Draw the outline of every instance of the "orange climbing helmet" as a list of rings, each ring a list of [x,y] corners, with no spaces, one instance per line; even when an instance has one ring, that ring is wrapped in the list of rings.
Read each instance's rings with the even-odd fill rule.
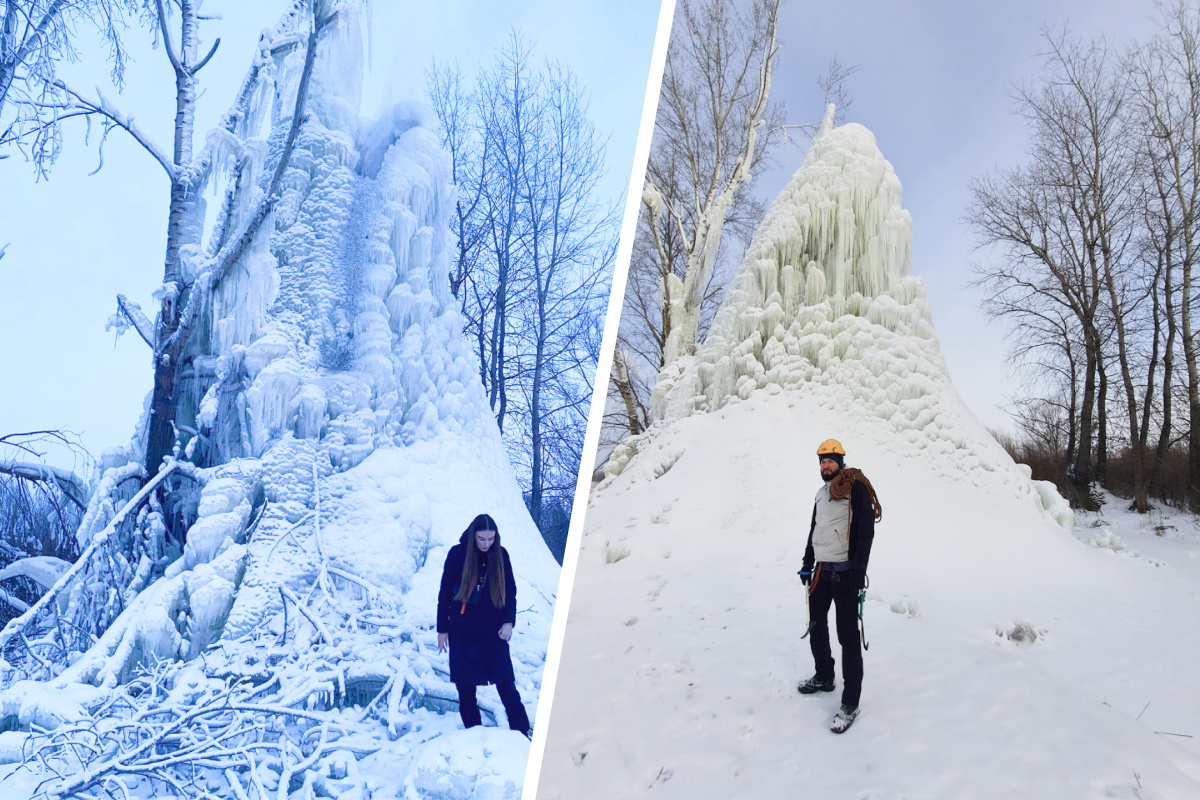
[[[817,449],[817,455],[822,457],[832,455],[845,456],[845,451],[841,443],[835,439],[827,439],[820,444]]]

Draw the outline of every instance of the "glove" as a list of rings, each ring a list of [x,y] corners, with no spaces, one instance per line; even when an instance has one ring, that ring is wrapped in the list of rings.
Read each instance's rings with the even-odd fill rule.
[[[812,567],[808,566],[804,566],[798,573],[801,579],[803,585],[807,586],[810,585],[812,578]]]

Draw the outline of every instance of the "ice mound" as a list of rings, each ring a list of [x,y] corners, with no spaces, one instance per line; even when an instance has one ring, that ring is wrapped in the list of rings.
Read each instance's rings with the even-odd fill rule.
[[[651,398],[655,419],[667,423],[749,399],[754,392],[786,390],[794,402],[816,403],[840,416],[848,427],[866,424],[902,441],[949,473],[975,475],[975,483],[990,481],[989,474],[1000,473],[1013,490],[1042,507],[1049,499],[1036,496],[1027,478],[961,402],[947,372],[921,278],[912,276],[911,216],[902,208],[902,185],[868,129],[854,123],[821,130],[805,160],[765,215],[716,315],[709,334],[694,354],[665,368]],[[619,444],[606,466],[608,476],[620,474],[653,433]],[[1070,524],[1060,506],[1044,506],[1063,524]]]

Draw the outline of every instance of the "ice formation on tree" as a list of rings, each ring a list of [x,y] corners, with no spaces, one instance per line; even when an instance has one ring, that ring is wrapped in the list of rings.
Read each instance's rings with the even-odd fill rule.
[[[884,422],[891,433],[960,470],[1007,471],[1013,486],[1033,497],[1027,480],[963,405],[948,376],[921,279],[912,275],[912,220],[902,205],[902,185],[868,129],[854,122],[833,128],[829,114],[804,161],[764,216],[698,353],[665,368],[652,395],[652,412],[662,424],[747,399],[756,391],[789,390],[836,409],[852,428],[854,419],[864,416]],[[621,473],[649,434],[617,447],[605,468],[610,476]],[[1043,506],[1069,525],[1055,501],[1046,499]]]
[[[46,608],[69,619],[80,603],[104,603],[98,641],[25,681],[18,665],[1,662],[0,729],[18,728],[27,752],[49,746],[29,730],[81,723],[137,683],[135,706],[161,689],[164,706],[175,702],[185,674],[196,693],[229,691],[230,681],[247,680],[276,710],[253,719],[281,756],[244,761],[213,779],[238,797],[259,781],[274,795],[290,763],[313,760],[287,780],[327,780],[326,796],[362,797],[387,784],[400,791],[409,763],[430,764],[420,746],[438,735],[440,753],[458,741],[455,695],[434,631],[436,596],[444,555],[476,513],[494,516],[516,572],[519,614],[512,645],[517,682],[533,715],[559,570],[527,513],[487,403],[447,280],[451,247],[448,218],[456,193],[431,113],[401,105],[378,123],[359,121],[362,52],[352,8],[342,6],[335,31],[319,45],[304,122],[283,179],[282,198],[229,277],[212,289],[211,310],[185,354],[177,423],[181,461],[169,503],[127,500],[141,469],[145,417],[131,447],[110,449],[78,537],[92,561],[84,577],[61,585]],[[209,231],[252,215],[279,160],[304,62],[306,23],[299,4],[262,45],[267,53],[241,123],[210,133],[214,173],[252,191],[227,195]],[[306,709],[332,743],[310,755],[315,732],[292,757],[274,730],[283,708]],[[481,777],[496,797],[518,796],[525,762],[509,758],[507,775]],[[193,246],[183,259],[194,280],[220,242],[210,242],[208,254]],[[54,749],[60,770],[87,773],[104,765],[66,763],[77,756]],[[504,724],[500,704],[482,693],[484,716]],[[465,768],[453,779],[471,797],[477,775]],[[200,199],[186,224],[205,230],[205,203]],[[432,779],[422,772],[403,790],[413,797]],[[31,621],[8,638],[50,633]],[[153,790],[153,782],[133,780],[133,795]],[[171,527],[187,528],[185,542],[167,534]],[[528,748],[516,733],[507,750]]]

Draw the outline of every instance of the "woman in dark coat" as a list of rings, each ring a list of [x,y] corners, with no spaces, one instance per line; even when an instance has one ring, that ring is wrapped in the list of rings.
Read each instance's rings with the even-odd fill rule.
[[[508,553],[501,545],[496,523],[489,515],[479,514],[463,533],[459,544],[452,547],[446,557],[438,598],[437,623],[439,653],[449,647],[450,676],[458,691],[460,714],[466,728],[482,724],[476,697],[476,686],[495,683],[511,728],[529,736],[530,723],[517,689],[508,645],[516,615],[516,586]]]

